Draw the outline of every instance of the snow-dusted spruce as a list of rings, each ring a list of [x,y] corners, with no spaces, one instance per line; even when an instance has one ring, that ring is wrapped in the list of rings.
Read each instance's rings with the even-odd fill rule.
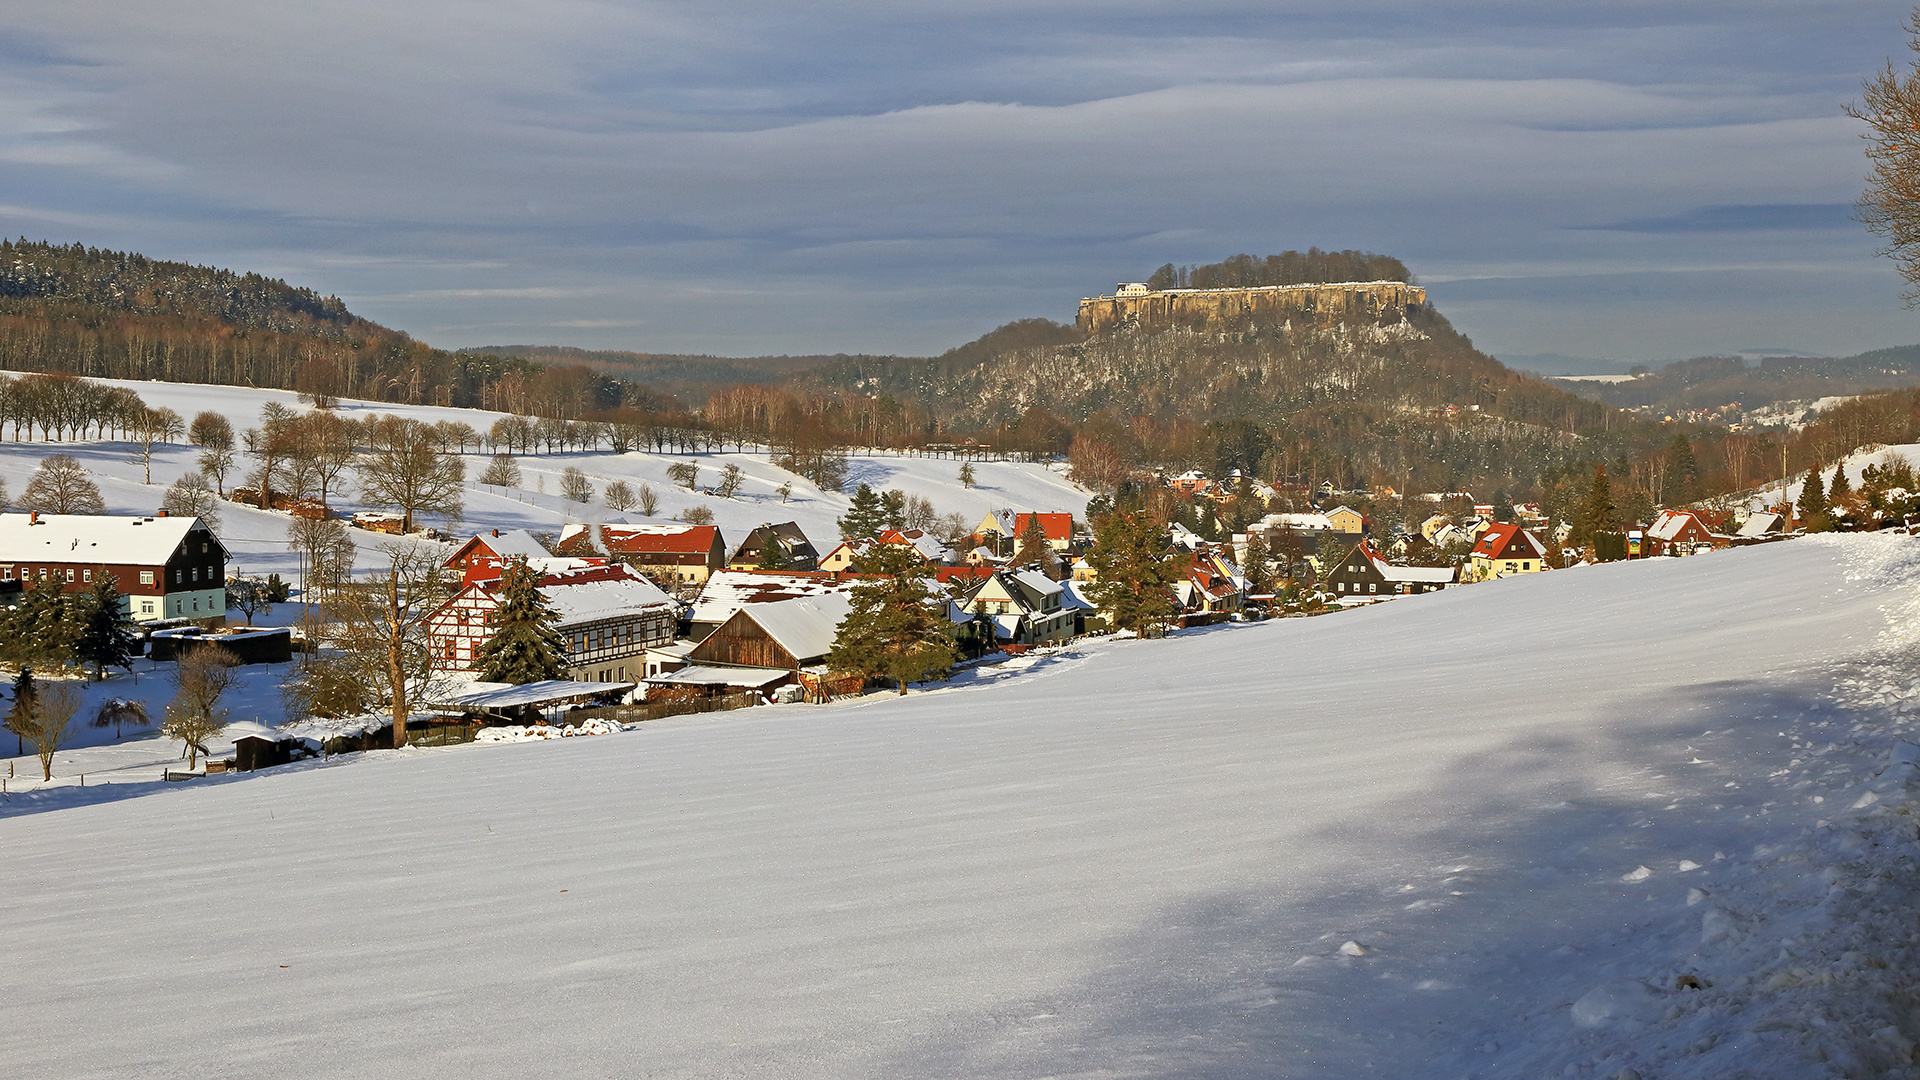
[[[840,625],[827,661],[833,670],[892,679],[904,695],[907,684],[949,671],[957,654],[945,630],[944,604],[930,584],[934,571],[911,545],[878,543],[863,554],[856,568],[868,576],[850,589],[851,609]]]
[[[483,681],[523,684],[565,677],[565,644],[554,627],[558,617],[537,588],[539,575],[527,565],[525,558],[516,557],[502,567],[499,605],[489,615],[490,636],[479,651]]]

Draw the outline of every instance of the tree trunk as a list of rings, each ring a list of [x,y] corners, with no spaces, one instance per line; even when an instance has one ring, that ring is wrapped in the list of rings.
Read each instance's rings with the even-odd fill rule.
[[[407,697],[403,650],[402,614],[398,596],[399,576],[398,571],[390,573],[388,591],[389,614],[387,651],[389,672],[392,689],[393,745],[395,749],[405,748],[407,742],[406,724],[409,711]]]

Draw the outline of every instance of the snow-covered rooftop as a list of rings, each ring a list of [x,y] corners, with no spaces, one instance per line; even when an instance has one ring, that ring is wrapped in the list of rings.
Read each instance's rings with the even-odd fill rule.
[[[851,608],[850,598],[843,591],[774,602],[751,605],[749,615],[771,638],[796,659],[804,663],[826,654],[832,647],[839,625]]]
[[[689,614],[691,622],[719,624],[744,605],[769,603],[801,597],[843,593],[853,585],[852,580],[818,572],[716,571],[709,577]]]
[[[0,513],[0,560],[97,561],[103,563],[158,565],[166,562],[191,530],[202,524],[199,518],[168,516],[69,515]]]

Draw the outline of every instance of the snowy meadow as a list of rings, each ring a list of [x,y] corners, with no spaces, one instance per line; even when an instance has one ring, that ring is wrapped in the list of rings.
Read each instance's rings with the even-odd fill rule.
[[[570,1075],[874,1077],[1137,1076],[1665,1077],[1911,1075],[1916,1026],[1906,976],[1920,961],[1912,807],[1920,544],[1906,536],[1839,535],[1684,559],[1609,565],[1500,581],[1313,619],[1227,625],[1147,642],[1097,639],[910,696],[668,719],[604,737],[369,753],[93,802],[56,789],[0,802],[8,897],[0,1055],[28,1075],[358,1077]]]

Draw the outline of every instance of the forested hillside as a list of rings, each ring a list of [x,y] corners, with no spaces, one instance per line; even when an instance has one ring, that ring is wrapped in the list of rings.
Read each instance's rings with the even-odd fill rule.
[[[1325,251],[1313,247],[1304,252],[1291,250],[1262,259],[1246,254],[1235,255],[1218,263],[1180,267],[1168,262],[1146,279],[1148,287],[1157,290],[1177,288],[1237,288],[1363,281],[1397,281],[1413,283],[1413,276],[1398,258],[1355,250]]]
[[[1767,357],[1751,365],[1742,357],[1705,357],[1676,362],[1626,382],[1567,381],[1560,384],[1584,397],[1625,408],[1647,406],[1664,410],[1707,410],[1732,405],[1747,411],[1782,401],[1804,401],[1826,397],[1858,394],[1866,391],[1920,385],[1920,345],[1877,350],[1845,358]]]

